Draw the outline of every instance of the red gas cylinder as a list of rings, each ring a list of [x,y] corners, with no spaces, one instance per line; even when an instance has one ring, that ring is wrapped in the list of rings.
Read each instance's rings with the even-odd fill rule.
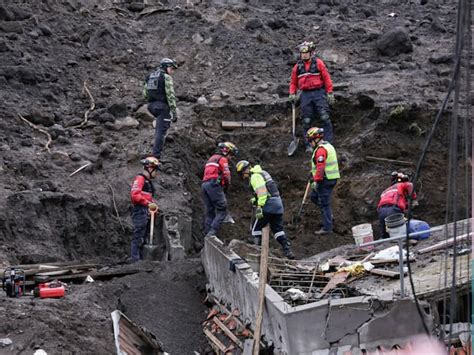
[[[61,283],[55,282],[50,282],[48,283],[43,283],[39,284],[37,288],[35,288],[34,293],[36,297],[45,298],[60,298],[65,296],[65,288]]]

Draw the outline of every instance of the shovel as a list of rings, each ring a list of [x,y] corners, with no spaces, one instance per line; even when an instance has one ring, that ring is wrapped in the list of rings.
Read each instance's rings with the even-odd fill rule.
[[[143,249],[144,258],[147,259],[152,259],[156,249],[158,248],[158,246],[153,244],[154,226],[156,210],[153,211],[149,210],[151,219],[150,220],[150,235],[148,243],[144,245],[144,251]]]
[[[311,181],[308,181],[303,198],[301,205],[298,212],[296,216],[293,217],[293,222],[292,224],[296,225],[299,223],[302,212],[307,198],[309,192],[311,187]]]
[[[223,223],[235,224],[235,221],[232,216],[228,213],[223,221]]]
[[[296,117],[296,110],[295,105],[296,104],[292,103],[292,141],[289,146],[288,149],[288,156],[292,156],[295,152],[297,148],[299,141],[299,137],[297,140],[295,130],[296,121],[295,123]]]

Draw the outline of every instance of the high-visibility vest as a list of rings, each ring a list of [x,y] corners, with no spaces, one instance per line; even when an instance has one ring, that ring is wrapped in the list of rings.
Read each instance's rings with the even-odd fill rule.
[[[318,147],[314,150],[311,161],[312,167],[311,171],[313,176],[316,174],[316,165],[314,162],[314,158],[319,147],[323,147],[327,151],[327,155],[325,169],[325,175],[328,180],[332,180],[339,179],[340,177],[338,162],[336,152],[334,147],[328,142],[323,142],[318,145]]]

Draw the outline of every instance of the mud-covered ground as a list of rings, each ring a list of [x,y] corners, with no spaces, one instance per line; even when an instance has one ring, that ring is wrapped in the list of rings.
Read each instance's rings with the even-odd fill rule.
[[[203,165],[218,140],[227,139],[237,144],[243,158],[260,163],[278,181],[286,209],[285,221],[297,257],[305,257],[352,241],[351,226],[370,221],[377,233],[376,205],[379,193],[387,186],[390,172],[401,168],[410,173],[415,169],[365,161],[366,155],[415,162],[450,79],[455,22],[455,5],[450,3],[386,1],[355,2],[325,1],[311,3],[295,1],[164,1],[150,14],[139,13],[141,5],[106,1],[72,1],[46,0],[41,2],[10,1],[0,4],[0,102],[0,259],[3,264],[97,260],[110,265],[127,258],[131,236],[129,187],[134,175],[140,171],[139,158],[151,152],[153,130],[149,121],[139,118],[137,122],[129,119],[142,104],[141,89],[144,77],[164,56],[175,58],[181,66],[174,76],[180,119],[170,128],[156,185],[159,204],[164,214],[191,216],[196,249],[188,251],[195,257],[202,240],[202,204],[199,191]],[[151,271],[99,286],[77,286],[64,301],[0,300],[15,322],[1,329],[0,336],[13,338],[12,353],[29,353],[38,346],[50,353],[82,350],[85,336],[101,352],[106,348],[112,352],[112,331],[107,327],[97,327],[102,322],[110,323],[109,312],[127,299],[141,300],[125,307],[125,313],[152,330],[171,348],[178,343],[189,349],[202,349],[203,337],[197,330],[203,317],[199,290],[191,297],[197,279],[192,277],[196,260],[182,261],[182,269],[159,265]],[[291,139],[291,110],[286,100],[290,69],[296,59],[295,46],[305,39],[316,41],[318,54],[326,62],[335,84],[337,103],[333,111],[335,142],[343,174],[332,197],[336,231],[331,237],[317,238],[312,233],[320,227],[319,211],[307,202],[301,223],[292,224],[302,198],[309,169],[308,157],[301,148],[291,159],[285,155]],[[440,172],[447,159],[445,144],[447,125],[443,122],[433,141],[419,184],[419,204],[414,217],[436,224],[443,221],[446,175]],[[236,177],[228,195],[229,209],[237,224],[224,226],[219,236],[226,241],[247,238],[250,219],[249,190]],[[219,127],[222,120],[266,120],[268,128],[224,131]],[[64,335],[43,341],[27,339],[27,326],[49,333],[64,331]],[[196,336],[184,339],[170,316],[187,321]],[[106,297],[107,290],[128,282],[136,285],[127,293]],[[154,295],[164,308],[140,307],[142,295]],[[50,151],[45,150],[47,136],[23,122],[19,115],[52,135]],[[85,125],[79,128],[93,98],[94,106]],[[22,307],[46,307],[42,312],[24,312]],[[84,325],[83,335],[75,333],[75,320]],[[180,303],[172,303],[175,294],[187,295]],[[72,172],[90,162],[89,167],[70,177]],[[165,320],[158,326],[152,320],[163,316]],[[179,282],[164,274],[172,270]],[[84,308],[94,313],[90,318],[85,315]],[[69,314],[65,321],[57,321],[65,313]],[[172,285],[176,293],[165,292]],[[41,324],[48,322],[48,331]]]

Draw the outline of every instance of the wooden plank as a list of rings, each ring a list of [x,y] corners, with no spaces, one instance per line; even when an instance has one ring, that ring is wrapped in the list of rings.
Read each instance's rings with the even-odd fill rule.
[[[105,273],[89,272],[78,274],[67,275],[49,276],[38,276],[34,279],[39,282],[45,282],[55,280],[63,281],[68,280],[68,281],[75,280],[83,280],[89,275],[95,280],[105,280],[110,279],[114,277],[120,277],[132,274],[138,273],[140,270],[130,270],[126,271],[121,271]]]
[[[224,129],[249,128],[265,128],[268,124],[264,121],[223,121],[221,123],[221,127]]]
[[[204,328],[204,332],[205,334],[212,343],[221,351],[225,354],[225,352],[227,349],[227,347],[210,331],[206,328]]]
[[[395,258],[391,259],[381,259],[369,260],[367,261],[374,265],[386,264],[393,263],[398,263],[399,261],[399,259],[398,258]],[[413,258],[408,259],[412,262],[417,261]],[[406,261],[406,258],[404,258],[404,261]]]
[[[364,158],[368,161],[377,162],[391,163],[404,166],[415,166],[415,164],[411,162],[407,161],[397,160],[384,158],[371,156],[367,156]]]
[[[262,237],[261,258],[260,263],[259,286],[259,301],[255,324],[254,338],[255,340],[253,352],[253,355],[259,355],[262,323],[265,304],[265,289],[267,281],[269,242],[270,227],[268,225],[262,229]]]
[[[446,248],[447,247],[452,246],[454,243],[454,238],[450,238],[450,239],[441,242],[431,246],[418,250],[417,254],[422,254],[433,251]],[[463,234],[465,235],[457,236],[456,238],[456,242],[460,242],[470,238],[470,234]]]
[[[388,270],[373,268],[375,269],[370,270],[370,273],[381,276],[385,276],[393,278],[398,278],[400,277],[400,273],[396,271],[392,271]]]
[[[326,293],[332,289],[336,288],[339,284],[344,282],[346,280],[350,273],[346,271],[341,271],[343,272],[336,272],[319,295],[319,299],[320,298],[326,294]]]
[[[229,338],[242,349],[243,349],[243,345],[241,341],[226,327],[224,323],[223,323],[216,317],[213,318],[214,324],[215,322]]]

